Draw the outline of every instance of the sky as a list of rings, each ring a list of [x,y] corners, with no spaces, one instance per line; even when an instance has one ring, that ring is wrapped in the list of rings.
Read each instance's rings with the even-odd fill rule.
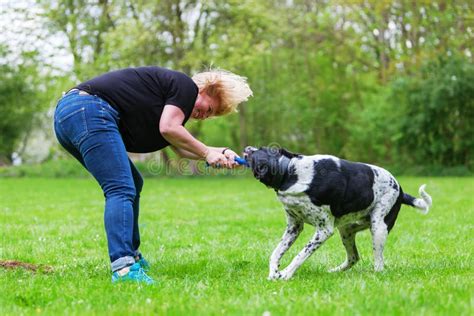
[[[4,45],[8,47],[9,51],[8,58],[0,61],[16,65],[26,62],[21,56],[21,51],[32,51],[37,50],[40,54],[40,60],[44,60],[46,64],[51,64],[55,66],[59,72],[72,69],[73,61],[72,54],[67,50],[68,42],[66,36],[58,32],[53,34],[47,28],[46,18],[43,18],[39,15],[44,12],[38,3],[32,0],[0,0],[0,45]]]

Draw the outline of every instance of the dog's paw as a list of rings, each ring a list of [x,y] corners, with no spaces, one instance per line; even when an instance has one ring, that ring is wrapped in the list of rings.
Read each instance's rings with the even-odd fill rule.
[[[280,275],[279,280],[288,280],[292,278],[293,274],[292,272],[285,269],[285,270],[282,271],[278,274]]]
[[[384,269],[384,261],[379,259],[378,261],[376,257],[374,264],[374,268],[375,272],[382,272]]]
[[[329,273],[333,273],[342,272],[350,268],[350,266],[346,263],[348,262],[344,262],[344,263],[334,268],[328,270]]]
[[[287,273],[281,273],[279,279],[280,280],[286,280],[284,281],[291,279],[292,277],[293,276]]]
[[[344,271],[339,267],[341,266],[339,266],[328,270],[326,271],[329,273],[336,273]]]
[[[280,279],[281,275],[279,271],[273,271],[271,272],[270,272],[267,278],[267,280],[273,281],[276,280]]]

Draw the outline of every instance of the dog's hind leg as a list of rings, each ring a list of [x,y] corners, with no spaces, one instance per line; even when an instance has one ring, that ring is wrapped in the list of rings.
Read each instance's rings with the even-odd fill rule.
[[[279,264],[282,257],[295,241],[303,229],[304,225],[302,221],[295,218],[287,214],[287,227],[282,237],[280,242],[273,252],[270,258],[269,270],[270,268],[268,279],[271,280],[277,279],[280,277],[279,272]]]
[[[346,260],[340,265],[328,271],[332,273],[335,272],[345,271],[345,270],[349,269],[359,261],[359,256],[355,240],[356,233],[362,230],[367,228],[369,226],[366,224],[361,225],[355,224],[351,224],[339,228],[339,232],[344,246],[346,250]]]
[[[374,267],[375,271],[382,271],[384,268],[384,262],[383,253],[384,247],[388,233],[388,227],[384,220],[385,214],[387,213],[385,209],[386,207],[377,206],[374,210],[371,215],[371,224],[370,228],[372,236],[374,259]]]

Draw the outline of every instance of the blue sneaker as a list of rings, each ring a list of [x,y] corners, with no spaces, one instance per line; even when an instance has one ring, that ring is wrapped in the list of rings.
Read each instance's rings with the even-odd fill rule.
[[[129,267],[129,271],[122,275],[117,271],[112,274],[112,283],[121,282],[127,282],[129,281],[143,283],[150,285],[148,284],[153,284],[155,283],[153,279],[147,275],[140,265],[139,263],[136,263]]]
[[[145,272],[148,272],[150,269],[150,265],[146,259],[142,257],[140,257],[137,261],[136,259],[136,263],[138,263]]]

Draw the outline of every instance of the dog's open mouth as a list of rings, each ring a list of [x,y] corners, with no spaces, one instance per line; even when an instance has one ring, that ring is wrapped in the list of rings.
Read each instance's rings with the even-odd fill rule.
[[[248,161],[249,161],[250,157],[252,153],[258,150],[257,148],[250,146],[246,146],[248,147],[245,147],[243,154],[244,159]]]

